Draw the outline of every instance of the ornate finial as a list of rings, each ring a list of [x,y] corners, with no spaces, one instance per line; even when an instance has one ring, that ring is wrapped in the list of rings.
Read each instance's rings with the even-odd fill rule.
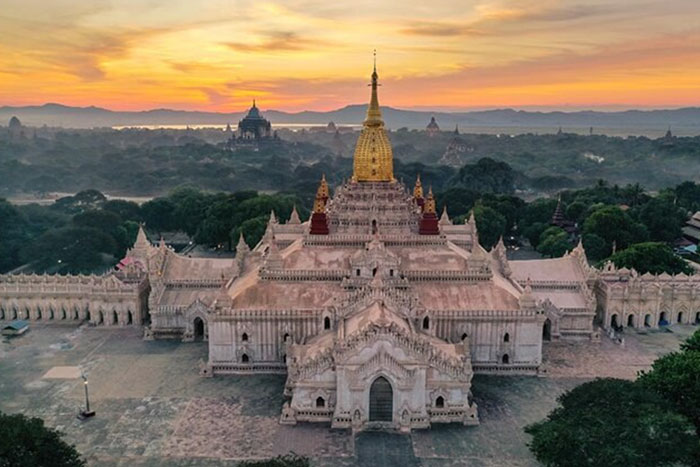
[[[416,180],[414,188],[413,193],[415,199],[419,199],[423,198],[423,190],[421,181],[420,176],[420,174],[418,174]]]
[[[432,190],[432,187],[429,187],[429,190],[427,198],[425,203],[424,210],[425,213],[434,214],[436,213],[436,205],[434,197]]]
[[[376,49],[374,49],[373,53],[374,65],[373,71],[376,75]]]
[[[440,225],[452,225],[452,221],[451,221],[447,212],[446,203],[443,207],[443,209],[442,214],[439,221]]]
[[[256,106],[256,101],[254,97],[253,102],[253,103],[252,107],[255,108]]]
[[[288,221],[288,224],[299,224],[301,223],[296,207],[296,205],[293,205],[293,208],[290,217]]]

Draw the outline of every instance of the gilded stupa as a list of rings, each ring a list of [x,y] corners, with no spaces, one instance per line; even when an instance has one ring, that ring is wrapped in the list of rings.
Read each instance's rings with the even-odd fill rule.
[[[394,181],[393,172],[393,157],[391,144],[385,129],[378,101],[378,76],[376,68],[376,53],[375,55],[374,68],[371,78],[371,97],[363,127],[357,142],[354,155],[353,176],[352,180],[358,182],[389,182]]]

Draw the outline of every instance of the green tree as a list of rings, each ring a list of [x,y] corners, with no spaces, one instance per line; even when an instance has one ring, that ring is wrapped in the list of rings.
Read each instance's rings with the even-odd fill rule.
[[[191,236],[195,235],[200,224],[204,218],[210,200],[210,196],[192,187],[180,187],[169,194],[168,199],[176,206],[173,215],[176,227]]]
[[[682,351],[671,353],[661,357],[652,364],[651,370],[641,373],[639,379],[640,383],[654,390],[662,397],[673,402],[677,411],[690,419],[695,426],[696,432],[700,438],[700,351],[690,349]],[[691,346],[696,344],[698,339],[694,337]]]
[[[475,202],[479,198],[479,194],[465,188],[455,187],[438,194],[436,198],[439,210],[442,211],[443,206],[447,206],[449,215],[455,217],[468,214],[473,207]]]
[[[176,225],[174,214],[175,212],[175,206],[170,200],[163,198],[157,198],[143,204],[141,207],[142,217],[148,228],[159,232],[174,230]]]
[[[683,273],[688,274],[692,274],[693,270],[683,259],[676,255],[667,244],[658,242],[646,242],[632,245],[626,249],[615,253],[609,259],[618,267],[634,268],[638,272],[642,274],[648,272],[655,274],[665,273],[672,274]]]
[[[698,329],[683,343],[681,345],[681,350],[686,351],[700,351],[700,329]]]
[[[581,223],[584,219],[584,215],[588,206],[584,203],[579,201],[574,201],[566,206],[565,212],[566,218],[571,220],[577,222]]]
[[[106,201],[102,206],[102,209],[115,213],[122,219],[136,222],[140,222],[142,219],[141,214],[141,210],[138,204],[134,202],[120,199]]]
[[[246,242],[251,248],[255,247],[262,238],[266,229],[268,221],[268,216],[260,216],[245,221],[232,231],[232,241],[237,242],[241,233],[243,233]]]
[[[611,251],[603,238],[595,234],[584,234],[582,237],[582,242],[588,258],[594,261],[598,261],[608,257]]]
[[[612,379],[600,379],[580,385],[558,397],[560,405],[542,421],[526,427],[525,431],[534,437],[528,445],[536,458],[546,466],[557,467],[650,467],[689,463],[700,453],[698,442],[688,419],[674,411],[666,399],[643,385],[631,381]]]
[[[505,235],[506,221],[506,217],[490,207],[477,204],[474,208],[474,214],[479,237],[479,242],[484,248],[489,249],[493,247],[501,236]]]
[[[523,210],[519,223],[521,231],[524,231],[534,223],[539,223],[549,225],[557,204],[557,199],[547,198],[549,199],[540,198],[528,204]]]
[[[568,240],[568,234],[562,229],[555,226],[547,228],[541,235],[536,250],[545,256],[554,257],[561,257],[572,248]]]
[[[0,272],[8,271],[19,266],[21,263],[19,251],[29,240],[27,233],[28,222],[24,216],[11,204],[4,199],[0,199]]]
[[[482,158],[475,164],[465,164],[454,177],[450,180],[449,185],[453,187],[461,187],[475,192],[484,193],[499,193],[510,194],[515,191],[515,181],[516,173],[507,163],[494,160],[490,158]]]
[[[650,240],[671,243],[682,235],[681,229],[686,219],[684,212],[671,202],[658,198],[652,198],[638,209],[638,219],[648,229]]]
[[[633,243],[642,242],[649,237],[643,225],[634,222],[629,215],[616,206],[604,206],[594,211],[584,222],[583,229],[583,234],[594,234],[605,240],[607,245],[616,244],[617,249],[623,249]]]
[[[20,253],[25,262],[35,262],[38,267],[50,272],[67,273],[91,273],[104,266],[103,255],[113,256],[118,247],[114,238],[97,229],[89,227],[67,227],[46,232],[25,247]]]
[[[74,446],[66,443],[61,437],[61,433],[44,425],[44,421],[38,418],[29,418],[21,414],[8,415],[0,412],[0,466],[37,467],[81,467],[87,465]]]
[[[205,217],[199,227],[195,236],[195,242],[202,244],[215,245],[225,243],[230,251],[231,248],[231,240],[230,236],[234,221],[235,209],[237,203],[233,195],[227,195],[221,194],[216,195],[207,209]]]
[[[550,227],[547,223],[538,222],[534,222],[528,226],[523,230],[523,234],[528,240],[533,248],[537,248],[541,234]]]

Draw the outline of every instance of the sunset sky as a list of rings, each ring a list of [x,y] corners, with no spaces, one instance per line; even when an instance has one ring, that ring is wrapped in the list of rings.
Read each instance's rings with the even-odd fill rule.
[[[373,49],[377,48],[382,106],[452,110],[497,107],[578,109],[583,108],[679,107],[700,105],[700,0],[400,0],[287,0],[283,1],[211,0],[0,0],[0,105],[26,105],[53,102],[83,106],[94,105],[113,109],[134,110],[164,107],[189,110],[236,111],[246,108],[254,97],[263,109],[298,110],[327,110],[367,101]]]

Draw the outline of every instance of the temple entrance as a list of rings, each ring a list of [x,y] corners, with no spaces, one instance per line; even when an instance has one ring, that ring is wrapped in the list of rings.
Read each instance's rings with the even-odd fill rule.
[[[660,315],[658,324],[660,325],[658,326],[667,326],[669,323],[667,319],[667,315],[666,312],[662,312]]]
[[[634,327],[634,315],[632,314],[631,313],[628,317],[627,322],[627,326],[630,327]]]
[[[389,422],[393,421],[393,391],[389,381],[385,378],[380,376],[372,384],[370,390],[369,422]]]
[[[195,317],[193,325],[194,329],[194,337],[195,341],[199,341],[203,340],[204,334],[204,324],[203,320],[199,317]]]
[[[546,319],[543,326],[543,332],[542,337],[543,341],[551,341],[551,323],[550,319]]]
[[[376,220],[372,220],[372,235],[376,235],[377,233],[377,222]]]
[[[611,320],[611,327],[614,329],[616,329],[618,326],[617,318],[617,314],[613,314]]]

